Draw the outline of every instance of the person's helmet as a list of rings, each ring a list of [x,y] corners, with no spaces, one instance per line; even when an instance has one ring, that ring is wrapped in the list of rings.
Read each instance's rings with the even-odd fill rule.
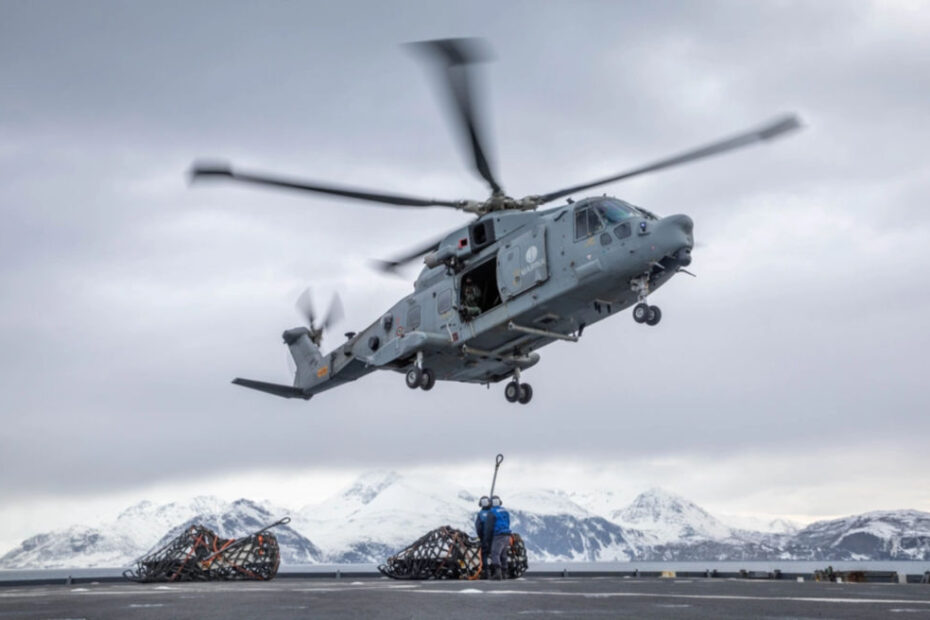
[[[482,496],[479,500],[479,505],[482,509],[491,507],[491,500],[487,497],[489,496]]]
[[[495,495],[491,498],[491,502],[493,506],[497,507],[502,506],[502,501],[500,497],[496,495]]]

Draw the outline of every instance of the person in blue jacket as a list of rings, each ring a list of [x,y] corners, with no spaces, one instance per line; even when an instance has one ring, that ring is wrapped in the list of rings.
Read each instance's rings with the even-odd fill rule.
[[[484,529],[484,540],[490,540],[490,579],[496,579],[501,580],[505,578],[503,567],[508,563],[507,555],[509,551],[511,535],[510,526],[510,516],[508,511],[502,507],[502,499],[496,495],[491,498],[491,507],[486,517]]]
[[[486,521],[491,509],[491,499],[487,496],[482,496],[479,500],[479,505],[480,509],[475,518],[475,530],[480,543],[482,562],[482,574],[486,579],[488,568],[488,560],[490,556],[491,548],[491,538],[485,536]]]

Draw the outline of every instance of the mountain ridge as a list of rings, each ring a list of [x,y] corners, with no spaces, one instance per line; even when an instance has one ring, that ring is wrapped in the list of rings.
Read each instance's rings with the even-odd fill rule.
[[[770,532],[741,527],[717,517],[682,496],[654,487],[637,495],[631,503],[619,508],[613,492],[607,491],[608,498],[543,489],[514,492],[505,497],[514,530],[524,537],[531,562],[548,561],[829,560],[930,560],[930,513],[909,509],[893,511],[881,510],[811,523],[803,528],[787,521],[769,527]],[[478,498],[471,492],[426,475],[403,475],[389,471],[368,472],[329,499],[291,512],[292,522],[274,529],[282,549],[282,564],[349,563],[377,563],[435,527],[447,525],[472,533]],[[143,499],[121,511],[114,520],[92,526],[78,525],[33,535],[0,558],[0,569],[125,566],[163,544],[194,523],[205,525],[225,537],[244,536],[280,519],[285,511],[266,503],[243,498],[231,502],[210,496],[199,496],[186,501],[157,504]]]

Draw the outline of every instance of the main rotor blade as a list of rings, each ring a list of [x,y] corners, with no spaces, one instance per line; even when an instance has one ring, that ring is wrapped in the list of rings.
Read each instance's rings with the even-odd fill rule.
[[[350,188],[319,184],[312,182],[283,177],[235,171],[226,163],[195,163],[190,172],[191,182],[205,178],[226,178],[242,182],[334,195],[361,200],[401,206],[425,207],[434,206],[461,208],[466,201],[446,201],[364,191]]]
[[[565,196],[601,185],[634,177],[639,175],[675,166],[743,147],[758,142],[771,139],[783,134],[800,128],[801,124],[797,116],[789,115],[760,128],[737,135],[654,163],[606,178],[560,190],[534,197],[535,201],[540,205]]]
[[[399,268],[430,252],[437,250],[442,240],[451,233],[447,233],[438,238],[420,245],[400,255],[388,260],[371,260],[374,267],[379,270],[386,273],[396,274]]]
[[[475,168],[488,183],[494,194],[500,194],[503,190],[495,178],[484,149],[481,136],[483,128],[475,104],[475,90],[469,75],[471,65],[490,60],[491,56],[487,45],[482,39],[470,38],[457,38],[417,42],[409,44],[411,48],[420,52],[441,66],[454,109],[454,113],[465,134],[471,149]]]

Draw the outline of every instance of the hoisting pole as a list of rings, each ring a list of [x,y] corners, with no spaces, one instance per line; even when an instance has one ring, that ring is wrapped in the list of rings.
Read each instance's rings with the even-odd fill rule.
[[[498,470],[505,457],[501,454],[497,454],[495,464],[494,474],[492,482],[491,490],[488,497],[491,498],[494,496],[494,490],[496,485],[496,481]]]

